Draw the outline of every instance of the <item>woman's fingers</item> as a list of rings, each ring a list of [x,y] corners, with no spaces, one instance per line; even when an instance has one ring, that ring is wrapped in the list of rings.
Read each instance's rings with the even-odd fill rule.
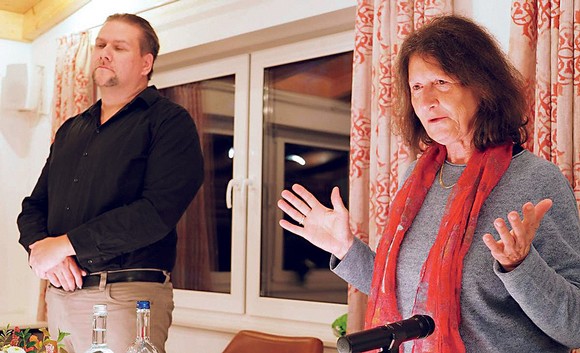
[[[320,203],[313,194],[312,194],[305,188],[299,184],[296,184],[292,185],[292,190],[307,204],[305,204],[307,208],[305,209],[306,213],[303,212],[305,214],[311,209],[317,207],[321,204]],[[302,208],[300,210],[302,213]]]
[[[282,195],[284,199],[278,200],[277,204],[280,209],[289,216],[297,222],[299,222],[303,221],[304,214],[296,209],[294,206],[286,201],[286,197],[284,196],[285,192],[283,192]]]
[[[331,197],[331,202],[333,207],[335,211],[347,211],[347,210],[341,197],[339,188],[335,186],[332,190]]]
[[[529,253],[531,245],[541,221],[552,205],[551,199],[544,199],[534,206],[532,203],[528,202],[522,206],[522,217],[515,211],[509,212],[507,216],[511,229],[507,225],[503,219],[499,218],[494,221],[494,227],[501,238],[496,241],[490,233],[483,236],[483,241],[490,250],[493,257],[508,271],[513,269],[519,265],[525,259]]]
[[[512,233],[503,219],[499,218],[494,221],[494,226],[499,235],[504,245],[504,251],[512,252],[518,244],[518,240],[516,236]],[[508,215],[508,219],[512,227],[515,222],[515,217],[519,218],[516,212],[512,212]]]
[[[279,221],[279,225],[284,229],[289,231],[302,237],[305,237],[304,228],[300,226],[294,224],[286,220],[283,219]]]
[[[298,193],[294,193],[287,190],[283,190],[281,194],[282,198],[290,205],[297,210],[303,215],[307,215],[314,206],[309,206],[305,201],[303,197]],[[287,212],[289,215],[297,221],[299,221],[301,217],[295,218],[292,214]],[[303,188],[302,189],[306,192],[317,202],[313,195],[312,195]],[[298,198],[297,194],[300,196]]]
[[[550,199],[544,199],[538,203],[534,208],[535,216],[535,225],[534,229],[537,230],[541,221],[545,215],[553,205],[553,201]]]

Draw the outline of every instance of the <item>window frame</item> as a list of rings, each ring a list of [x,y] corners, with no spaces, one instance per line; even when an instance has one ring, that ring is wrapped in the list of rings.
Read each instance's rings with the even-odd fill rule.
[[[261,214],[250,210],[262,210],[262,148],[264,68],[354,50],[354,33],[350,30],[243,54],[201,63],[189,64],[174,64],[157,69],[150,83],[162,88],[235,74],[235,100],[234,145],[235,151],[232,192],[233,196],[231,274],[231,293],[227,293],[180,290],[174,290],[175,309],[173,313],[173,322],[175,326],[191,327],[228,332],[235,332],[243,328],[271,331],[273,327],[280,333],[311,335],[319,337],[329,346],[334,346],[336,341],[330,326],[333,321],[347,311],[347,305],[286,299],[260,297]],[[318,129],[323,131],[329,127],[320,125]]]
[[[354,50],[354,38],[352,30],[319,37],[299,42],[266,49],[252,53],[250,63],[250,110],[249,117],[250,121],[249,140],[252,144],[249,148],[249,155],[254,156],[248,160],[248,178],[251,182],[251,186],[248,192],[248,210],[262,210],[262,191],[264,191],[262,176],[263,120],[264,102],[263,104],[264,69],[270,67]],[[247,314],[273,318],[279,318],[330,325],[336,318],[346,312],[346,304],[340,304],[262,297],[260,293],[260,275],[247,277]],[[260,274],[262,212],[250,212],[247,218],[247,242],[255,246],[247,246],[247,268],[248,274]],[[264,190],[268,193],[274,190]]]
[[[151,80],[151,84],[159,88],[164,88],[174,86],[231,75],[235,75],[234,104],[234,127],[233,131],[235,156],[233,161],[232,234],[230,285],[230,293],[224,293],[174,289],[174,299],[176,311],[205,310],[241,314],[245,312],[245,287],[246,271],[245,267],[246,241],[246,204],[242,188],[247,175],[248,115],[248,108],[249,96],[248,92],[249,78],[249,55],[243,54],[209,62],[156,71]]]

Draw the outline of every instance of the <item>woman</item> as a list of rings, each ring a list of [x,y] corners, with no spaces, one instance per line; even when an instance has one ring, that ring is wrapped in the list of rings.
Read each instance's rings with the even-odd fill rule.
[[[337,274],[370,296],[365,320],[368,328],[420,314],[430,315],[436,322],[435,332],[427,338],[405,343],[406,352],[423,352],[567,352],[580,345],[580,226],[576,202],[569,184],[555,165],[536,156],[520,147],[527,137],[524,127],[526,104],[519,76],[490,34],[470,20],[456,16],[442,16],[410,35],[400,49],[397,65],[398,129],[409,145],[424,152],[413,164],[391,207],[389,221],[375,254],[350,232],[348,213],[335,186],[331,194],[332,209],[326,208],[301,185],[293,185],[293,192],[284,189],[277,205],[299,225],[281,219],[280,225],[332,254],[331,267]]]

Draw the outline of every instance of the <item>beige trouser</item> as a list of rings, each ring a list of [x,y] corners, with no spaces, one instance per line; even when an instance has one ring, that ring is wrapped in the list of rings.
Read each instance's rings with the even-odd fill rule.
[[[134,282],[127,283],[117,283],[92,287],[70,292],[50,286],[46,294],[48,324],[51,337],[56,338],[59,330],[70,333],[63,341],[69,353],[84,353],[92,344],[92,318],[94,304],[107,304],[108,313],[106,341],[112,351],[118,353],[123,353],[134,341],[136,337],[136,300],[149,300],[151,304],[151,340],[160,353],[165,353],[165,345],[172,320],[172,312],[174,308],[173,295],[173,290],[171,282],[164,283]]]

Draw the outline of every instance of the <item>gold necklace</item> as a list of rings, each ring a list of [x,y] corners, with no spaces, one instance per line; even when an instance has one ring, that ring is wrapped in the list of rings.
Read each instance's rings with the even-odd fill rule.
[[[443,168],[445,164],[445,162],[443,162],[441,166],[441,167],[439,175],[439,184],[445,189],[449,189],[456,185],[457,182],[456,182],[451,185],[447,186],[444,184],[442,174],[443,176]]]

